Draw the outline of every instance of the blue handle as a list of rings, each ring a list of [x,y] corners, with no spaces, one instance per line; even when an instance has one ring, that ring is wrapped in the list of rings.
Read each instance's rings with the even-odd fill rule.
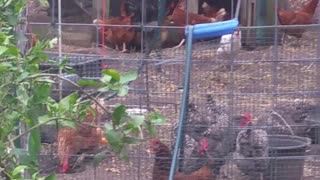
[[[211,23],[200,24],[194,25],[193,34],[193,39],[200,39],[211,38],[224,35],[227,34],[232,34],[238,26],[239,24],[239,22],[237,18],[234,18],[234,19],[226,21]],[[188,28],[185,28],[185,36],[188,37]]]

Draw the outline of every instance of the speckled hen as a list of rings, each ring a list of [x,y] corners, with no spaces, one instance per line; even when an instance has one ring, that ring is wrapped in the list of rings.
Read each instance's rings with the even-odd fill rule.
[[[190,103],[188,107],[187,117],[183,134],[185,139],[182,148],[183,155],[181,155],[184,159],[182,163],[182,172],[192,172],[200,168],[205,163],[207,158],[224,158],[229,152],[233,151],[233,147],[235,142],[235,131],[234,134],[230,130],[231,125],[234,124],[238,126],[245,121],[245,122],[251,117],[243,116],[238,116],[230,118],[229,114],[229,110],[226,106],[216,103],[210,95],[208,95],[205,107],[201,112],[194,104]],[[224,161],[223,159],[217,160],[210,164],[215,173],[218,173],[221,165],[223,165]],[[198,147],[204,147],[203,143],[207,144],[206,151],[207,153],[203,154],[201,149]],[[173,126],[177,129],[177,123]]]
[[[234,154],[234,158],[236,159],[236,163],[238,167],[243,173],[247,175],[252,179],[261,179],[258,177],[262,177],[264,172],[267,170],[269,162],[268,158],[269,154],[269,143],[266,131],[262,129],[258,129],[252,126],[251,121],[248,126],[248,129],[240,131],[236,139],[236,150]]]
[[[267,130],[268,134],[276,134],[291,135],[306,136],[306,132],[308,128],[306,120],[308,119],[310,113],[309,109],[312,107],[310,104],[299,99],[297,99],[292,102],[286,103],[278,103],[275,107],[270,110],[268,109],[261,113],[257,121],[257,126],[264,126]]]

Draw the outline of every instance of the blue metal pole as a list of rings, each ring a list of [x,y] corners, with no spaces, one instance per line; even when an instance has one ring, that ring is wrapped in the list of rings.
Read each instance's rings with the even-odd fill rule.
[[[178,157],[178,153],[180,148],[182,132],[182,130],[184,123],[186,115],[186,110],[188,102],[189,87],[191,68],[192,49],[193,29],[195,27],[191,26],[187,26],[188,34],[187,40],[186,55],[185,75],[184,84],[184,89],[182,98],[182,102],[180,112],[179,124],[176,137],[176,142],[173,155],[170,171],[169,180],[173,180],[174,175]]]

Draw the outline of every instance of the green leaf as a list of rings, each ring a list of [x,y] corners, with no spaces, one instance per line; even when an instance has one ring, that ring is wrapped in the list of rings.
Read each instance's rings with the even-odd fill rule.
[[[48,175],[50,176],[42,177],[36,177],[38,176],[40,172],[36,172],[38,173],[34,173],[32,176],[32,180],[56,180],[56,175],[54,174]]]
[[[112,114],[112,121],[114,126],[118,126],[119,125],[122,118],[122,117],[127,116],[126,109],[127,108],[123,105],[119,105],[121,106],[116,107],[113,113]]]
[[[144,124],[144,126],[148,131],[150,135],[154,138],[156,137],[157,133],[156,129],[154,127],[150,121],[146,121]]]
[[[34,103],[41,103],[45,102],[50,95],[51,93],[51,85],[49,84],[43,84],[41,85],[35,89],[34,93],[33,102]]]
[[[94,167],[97,167],[107,156],[107,151],[104,151],[100,152],[94,155],[93,163]]]
[[[37,0],[40,4],[42,7],[48,8],[49,6],[49,4],[47,0]]]
[[[140,129],[134,125],[132,124],[127,124],[123,127],[124,129],[123,133],[126,135],[130,134],[131,133],[139,133],[140,131]]]
[[[143,115],[130,115],[131,121],[131,123],[137,127],[141,126],[144,122],[145,118]]]
[[[106,123],[104,126],[104,127],[106,131],[107,132],[113,130],[113,128],[111,124]]]
[[[56,175],[54,174],[52,174],[44,178],[44,180],[56,180]]]
[[[3,45],[4,44],[5,45],[9,45],[10,44],[10,40],[12,36],[8,36],[4,37]]]
[[[23,85],[19,85],[17,88],[16,92],[17,96],[17,97],[22,104],[26,106],[28,102],[29,98],[28,93],[27,95],[27,90],[25,89]]]
[[[125,137],[121,140],[125,143],[128,144],[139,144],[140,142],[140,140],[132,137]]]
[[[9,70],[12,66],[13,65],[7,62],[3,62],[1,63],[0,64],[0,72],[5,72],[9,71]]]
[[[111,76],[112,78],[112,82],[119,82],[120,80],[120,74],[118,73],[119,72],[113,69],[104,69],[106,70],[102,70],[102,74],[105,75]]]
[[[46,122],[50,119],[48,114],[41,116],[38,117],[38,122],[41,124]]]
[[[49,48],[53,48],[58,42],[58,38],[54,38],[52,39],[48,42],[49,46]]]
[[[61,70],[64,69],[65,65],[68,63],[68,59],[65,57],[61,62],[59,65],[59,69]],[[51,46],[51,48],[52,48],[52,47]]]
[[[59,107],[62,111],[62,109],[65,110],[70,110],[72,106],[76,103],[78,96],[77,92],[75,92],[63,98],[59,103]]]
[[[137,71],[130,71],[132,72],[128,72],[121,75],[120,82],[121,84],[125,84],[131,81],[133,81],[137,79],[138,75]]]
[[[150,113],[148,116],[148,118],[152,124],[159,125],[161,125],[166,122],[164,121],[166,120],[164,116],[156,112],[152,112],[154,113]]]
[[[78,83],[79,86],[87,86],[96,87],[100,87],[100,85],[97,81],[91,80],[79,80]]]
[[[116,94],[120,97],[122,97],[128,94],[128,90],[129,90],[128,86],[124,86],[120,87],[120,89],[118,90],[118,94]]]
[[[12,2],[14,0],[7,0],[4,5],[3,8],[7,8]]]
[[[66,120],[61,120],[60,122],[61,126],[66,127],[75,128],[76,122],[71,120],[70,121]]]
[[[113,130],[111,130],[106,132],[107,136],[108,142],[113,150],[117,153],[120,153],[122,149],[124,146],[123,142],[121,140],[121,133],[117,131]]]
[[[25,79],[29,76],[29,73],[25,71],[26,72],[21,73],[20,76],[18,76],[16,80],[19,82],[23,81]]]
[[[17,25],[18,19],[18,17],[13,15],[10,15],[7,17],[8,19],[7,18],[9,25],[13,26]]]
[[[109,87],[103,87],[98,89],[99,92],[104,92],[102,93],[107,92],[110,90]]]
[[[11,120],[9,121],[14,120],[20,117],[21,115],[21,113],[16,111],[12,111],[11,113],[6,116],[8,120]]]
[[[16,57],[17,56],[19,55],[20,50],[16,47],[10,47],[6,52],[7,55],[11,55]]]
[[[30,157],[33,162],[38,162],[38,154],[40,153],[41,147],[40,130],[41,129],[37,128],[30,131],[29,142],[28,147],[29,147],[28,151],[29,150]]]
[[[4,46],[0,46],[0,55],[3,55],[8,49],[8,48]]]
[[[29,167],[25,165],[22,165],[18,166],[13,170],[12,175],[15,176],[16,176],[25,170],[29,168]]]
[[[101,82],[102,82],[106,84],[110,83],[111,79],[112,81],[112,76],[106,75],[104,75],[101,80]]]

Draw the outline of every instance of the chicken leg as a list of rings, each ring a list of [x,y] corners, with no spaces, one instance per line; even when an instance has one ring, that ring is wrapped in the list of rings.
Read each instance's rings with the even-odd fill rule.
[[[126,52],[128,51],[126,47],[126,43],[123,43],[123,47],[121,52],[125,53]]]
[[[181,42],[176,46],[172,48],[175,49],[181,47],[184,43],[186,39],[182,39]]]

